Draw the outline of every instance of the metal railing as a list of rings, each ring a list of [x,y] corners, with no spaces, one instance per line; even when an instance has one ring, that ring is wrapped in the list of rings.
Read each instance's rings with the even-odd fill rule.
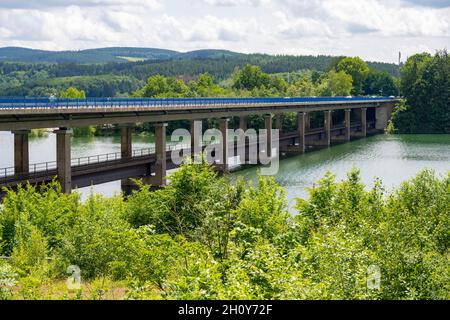
[[[3,179],[17,175],[23,175],[44,174],[57,171],[57,161],[49,161],[40,163],[30,164],[28,173],[16,173],[14,167],[0,168],[0,179]],[[111,153],[75,158],[71,160],[71,166],[74,168],[102,163],[111,161],[122,160],[121,152],[114,152],[116,153]],[[146,157],[156,153],[155,146],[150,148],[137,149],[132,151],[132,158]],[[190,148],[191,144],[169,144],[166,148],[166,152],[170,151]],[[212,142],[208,143],[203,143],[204,146],[211,143],[218,143],[216,142]]]
[[[214,106],[237,105],[258,105],[306,103],[335,102],[364,102],[394,100],[394,97],[286,97],[282,98],[163,98],[159,99],[153,98],[98,98],[76,99],[42,98],[0,98],[0,110],[19,109],[72,109],[95,108],[116,108],[139,107],[159,107],[182,106],[186,107],[193,106]]]

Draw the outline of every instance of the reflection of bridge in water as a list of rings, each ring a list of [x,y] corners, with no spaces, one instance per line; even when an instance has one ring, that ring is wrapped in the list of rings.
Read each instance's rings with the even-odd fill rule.
[[[187,120],[191,121],[191,134],[197,121],[210,118],[218,118],[220,130],[224,138],[223,156],[217,165],[218,170],[228,171],[231,162],[229,154],[236,155],[239,147],[245,146],[245,156],[239,159],[240,164],[249,164],[250,141],[236,140],[225,133],[229,127],[229,118],[239,117],[239,128],[246,131],[248,115],[264,115],[266,147],[261,148],[267,148],[270,156],[273,138],[272,136],[273,118],[275,114],[275,128],[280,130],[278,152],[285,154],[296,154],[305,152],[309,146],[327,147],[333,143],[349,141],[354,137],[360,137],[383,130],[387,125],[390,114],[397,100],[386,98],[267,98],[213,99],[204,99],[98,99],[49,101],[48,99],[0,99],[0,130],[14,132],[14,167],[0,169],[0,186],[14,187],[19,184],[48,182],[57,177],[65,192],[70,192],[73,187],[82,187],[114,181],[121,180],[124,191],[128,191],[131,185],[128,178],[142,178],[144,182],[156,186],[165,184],[166,170],[176,168],[171,158],[172,149],[194,149],[200,145],[198,135],[192,134],[190,146],[182,145],[166,145],[166,126],[168,121]],[[70,152],[70,127],[93,125],[102,124],[121,124],[121,152],[72,159]],[[57,161],[34,164],[29,164],[28,145],[28,134],[32,128],[60,128],[54,131],[57,136]],[[152,122],[155,127],[155,148],[132,150],[132,125],[139,122]],[[297,112],[297,132],[282,132],[283,113]],[[319,128],[310,128],[309,114],[313,112],[324,112],[324,126]],[[340,112],[343,120],[333,125],[333,115]],[[334,116],[334,123],[338,117]]]

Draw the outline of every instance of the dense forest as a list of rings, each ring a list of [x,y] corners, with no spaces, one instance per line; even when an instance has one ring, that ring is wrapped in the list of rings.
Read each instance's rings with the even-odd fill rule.
[[[263,72],[271,74],[284,73],[293,73],[307,70],[319,72],[328,72],[332,64],[343,57],[319,56],[275,56],[259,54],[243,54],[220,50],[204,50],[182,53],[167,50],[131,48],[113,48],[95,49],[77,52],[53,52],[40,51],[18,48],[0,48],[0,96],[48,96],[73,86],[83,90],[90,97],[111,97],[131,96],[138,87],[143,86],[149,77],[159,75],[181,79],[187,82],[195,79],[203,73],[207,73],[214,77],[218,82],[226,82],[231,77],[237,68],[241,69],[250,64],[260,67]],[[368,66],[372,69],[394,76],[398,76],[398,66],[385,63],[369,62]],[[83,60],[84,55],[94,56],[97,60],[95,64],[90,59]],[[120,57],[129,57],[118,62],[115,58]],[[55,59],[55,55],[64,56],[62,60]]]
[[[29,185],[7,194],[0,212],[0,254],[11,258],[0,262],[0,299],[450,299],[450,265],[448,260],[450,246],[450,204],[448,200],[450,176],[438,178],[431,172],[425,171],[390,193],[386,192],[380,180],[368,191],[360,180],[359,172],[355,169],[348,173],[348,178],[339,183],[331,173],[326,174],[310,191],[309,200],[298,199],[294,214],[288,212],[284,189],[275,183],[274,178],[260,177],[257,186],[243,181],[231,182],[219,176],[206,164],[187,164],[170,176],[170,185],[152,193],[146,185],[125,200],[120,195],[109,199],[95,194],[83,203],[79,194],[63,195],[56,183],[36,189]]]

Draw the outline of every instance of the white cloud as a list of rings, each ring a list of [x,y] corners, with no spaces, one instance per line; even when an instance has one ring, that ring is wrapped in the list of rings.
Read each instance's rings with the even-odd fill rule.
[[[245,52],[304,54],[360,55],[369,60],[395,61],[400,49],[408,55],[421,50],[432,52],[450,46],[450,1],[386,0],[166,0],[44,0],[37,1],[0,0],[0,46],[21,46],[46,49],[80,49],[105,46],[126,46],[159,47],[184,51],[206,48],[219,48]]]
[[[0,8],[21,9],[27,9],[32,8],[39,9],[43,9],[51,7],[57,7],[61,8],[70,6],[91,7],[100,6],[104,7],[115,6],[140,6],[151,7],[155,8],[160,6],[159,0],[2,0],[0,3]]]
[[[210,5],[221,7],[226,7],[245,6],[252,6],[256,7],[265,4],[269,3],[271,0],[202,0],[206,3]]]

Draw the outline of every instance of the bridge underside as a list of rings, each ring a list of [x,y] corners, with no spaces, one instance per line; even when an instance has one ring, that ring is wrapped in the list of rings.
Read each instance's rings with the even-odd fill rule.
[[[151,178],[155,176],[156,166],[156,154],[153,153],[148,155],[129,158],[118,159],[91,164],[77,166],[77,165],[71,167],[71,178],[72,188],[82,188],[105,183],[121,180]],[[53,169],[40,172],[13,175],[0,179],[0,188],[5,187],[15,189],[19,185],[24,185],[28,183],[34,185],[38,185],[44,183],[48,183],[57,178],[58,174],[56,169]],[[299,140],[297,131],[281,134],[279,141],[279,150],[281,157],[287,157],[300,154],[304,151],[298,149]],[[326,132],[325,128],[316,128],[308,132],[305,136],[305,150],[325,147],[325,145],[316,142],[324,141],[324,136]],[[335,143],[346,142],[344,131],[346,126],[340,125],[332,128],[331,142]],[[169,170],[179,167],[179,165],[172,163],[171,156],[172,151],[166,151],[166,169]],[[361,123],[351,125],[352,138],[358,138],[361,131]],[[229,145],[229,154],[238,155],[237,143]],[[245,145],[246,154],[245,158],[248,162],[248,153],[252,146],[247,141]],[[379,132],[372,123],[372,129],[368,130],[367,134],[374,134]],[[129,192],[133,188],[132,183],[125,184]],[[3,190],[0,194],[1,199],[4,195]],[[240,163],[241,166],[249,163]],[[256,143],[255,148],[259,151]]]

